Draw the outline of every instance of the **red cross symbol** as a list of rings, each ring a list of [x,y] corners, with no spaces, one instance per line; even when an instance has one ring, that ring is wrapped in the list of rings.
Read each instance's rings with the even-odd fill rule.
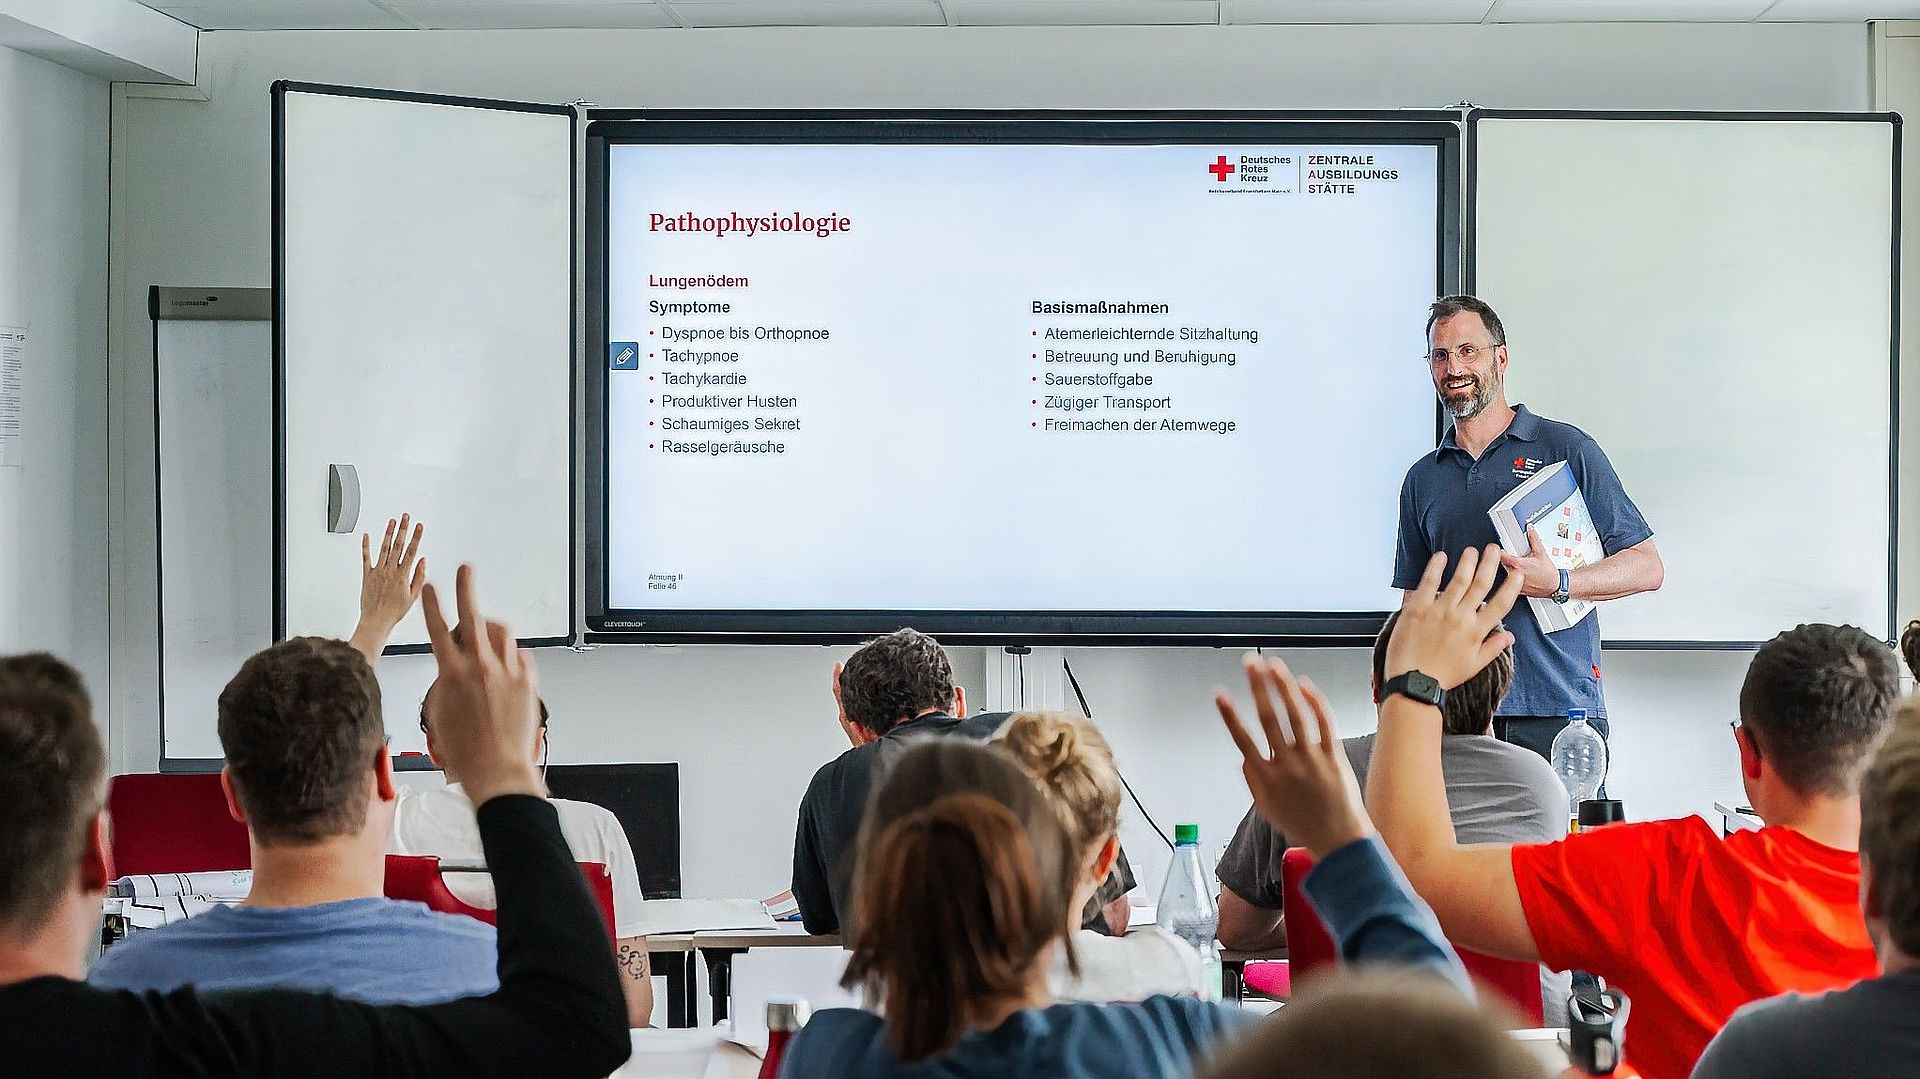
[[[1208,171],[1213,174],[1217,182],[1224,182],[1235,170],[1235,166],[1229,163],[1225,155],[1220,155],[1216,161],[1208,167]]]

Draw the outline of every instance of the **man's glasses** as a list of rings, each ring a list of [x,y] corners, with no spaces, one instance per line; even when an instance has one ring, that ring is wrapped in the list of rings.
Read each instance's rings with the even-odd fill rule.
[[[1495,345],[1481,346],[1465,344],[1453,350],[1443,349],[1433,349],[1425,355],[1431,366],[1438,367],[1447,364],[1451,358],[1457,357],[1462,363],[1471,365],[1479,355],[1492,353],[1499,347]]]

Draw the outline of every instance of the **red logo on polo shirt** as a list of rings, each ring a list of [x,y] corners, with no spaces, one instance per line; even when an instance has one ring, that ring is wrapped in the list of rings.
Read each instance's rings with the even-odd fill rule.
[[[1515,469],[1524,469],[1526,466],[1526,459],[1523,457],[1516,457],[1513,461],[1512,467]]]

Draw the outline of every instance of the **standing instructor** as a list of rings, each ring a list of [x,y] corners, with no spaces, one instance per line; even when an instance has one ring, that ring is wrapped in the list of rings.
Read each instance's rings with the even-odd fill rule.
[[[1412,464],[1402,485],[1393,585],[1406,591],[1415,588],[1430,557],[1437,551],[1456,559],[1462,551],[1498,541],[1488,510],[1516,487],[1552,463],[1568,461],[1607,556],[1600,561],[1565,573],[1553,566],[1537,533],[1530,533],[1530,551],[1523,556],[1502,554],[1504,572],[1521,574],[1523,595],[1557,600],[1612,600],[1660,588],[1665,572],[1648,526],[1597,443],[1581,430],[1508,404],[1503,383],[1509,360],[1504,329],[1494,309],[1476,297],[1461,295],[1440,298],[1429,308],[1427,357],[1433,385],[1453,420],[1436,449]],[[1604,738],[1609,732],[1601,685],[1599,616],[1597,611],[1568,629],[1544,633],[1527,605],[1519,605],[1505,620],[1514,637],[1514,683],[1494,722],[1497,737],[1546,756],[1570,709],[1582,708]]]

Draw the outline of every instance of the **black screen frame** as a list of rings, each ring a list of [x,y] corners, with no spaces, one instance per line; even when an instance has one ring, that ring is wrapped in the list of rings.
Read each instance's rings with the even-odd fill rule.
[[[590,368],[584,380],[585,519],[580,529],[585,566],[585,640],[589,643],[712,643],[793,644],[854,642],[910,625],[958,645],[1231,645],[1352,646],[1372,641],[1388,612],[1212,611],[622,610],[609,605],[605,568],[608,550],[607,449],[607,279],[608,159],[613,145],[721,142],[887,144],[1027,143],[1032,144],[1409,144],[1434,146],[1437,158],[1435,294],[1457,292],[1464,274],[1463,116],[1454,110],[1368,112],[981,110],[590,110],[586,134],[584,311]],[[1433,433],[1436,444],[1445,420],[1436,400]]]

